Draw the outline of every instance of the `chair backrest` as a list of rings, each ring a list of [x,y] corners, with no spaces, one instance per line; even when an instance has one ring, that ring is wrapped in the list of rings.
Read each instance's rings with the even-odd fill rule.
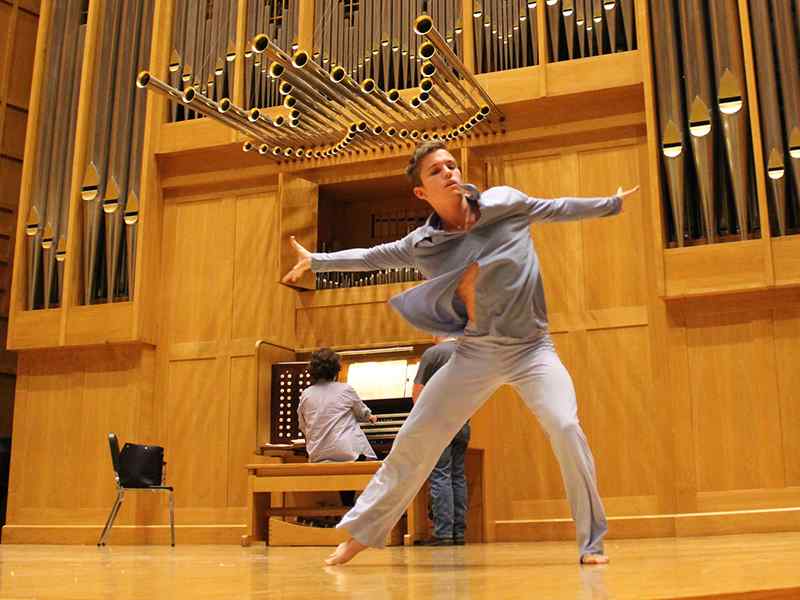
[[[120,451],[117,437],[113,432],[108,434],[108,439],[112,463],[116,483],[119,487],[121,485],[120,474]]]
[[[163,463],[164,448],[159,446],[126,443],[120,451],[118,439],[114,433],[109,433],[108,437],[113,469],[117,486],[124,488],[144,488],[163,485]]]

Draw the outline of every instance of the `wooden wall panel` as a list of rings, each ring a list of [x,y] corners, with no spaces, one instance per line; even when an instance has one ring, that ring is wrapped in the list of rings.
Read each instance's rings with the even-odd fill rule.
[[[9,81],[7,102],[19,108],[27,109],[33,74],[33,62],[38,22],[38,17],[24,11],[18,11],[13,49],[11,53],[13,68]]]
[[[691,315],[687,316],[687,342],[693,416],[692,414],[698,492],[727,490],[782,487],[785,481],[782,442],[780,404],[777,382],[773,324],[769,310],[750,313]]]
[[[116,432],[121,442],[159,443],[145,423],[150,413],[152,400],[152,348],[132,346],[22,354],[20,359],[14,416],[14,450],[12,455],[11,484],[19,492],[10,496],[8,523],[14,527],[63,522],[90,528],[99,527],[113,502],[114,486],[107,437],[109,432]],[[134,508],[121,515],[121,523],[131,522],[138,516]]]
[[[785,485],[790,486],[800,486],[800,454],[800,367],[800,314],[795,310],[775,310],[774,332],[775,338],[775,351],[778,387],[780,398],[780,412],[785,473]]]
[[[553,336],[558,352],[574,381],[581,421],[596,459],[600,487],[609,516],[648,515],[669,502],[660,498],[652,457],[668,433],[657,431],[650,346],[652,333],[648,323],[648,286],[644,248],[647,221],[640,197],[629,198],[622,215],[604,219],[532,225],[532,235],[541,263]],[[542,522],[570,517],[559,469],[546,436],[514,391],[503,387],[474,418],[479,442],[485,446],[495,482],[490,494],[494,520],[503,522],[502,537],[514,523]],[[528,194],[543,197],[612,195],[620,185],[626,188],[638,184],[644,168],[641,139],[585,146],[567,147],[556,153],[544,151],[495,157],[490,173],[491,185],[509,184]]]
[[[311,181],[282,172],[279,178],[280,226],[280,238],[286,241],[280,246],[280,253],[279,272],[284,273],[288,272],[296,262],[296,254],[288,242],[290,236],[295,236],[298,242],[310,251],[315,251],[317,243],[318,186]],[[314,274],[308,272],[292,285],[302,289],[315,289],[315,284]]]
[[[247,476],[244,465],[250,463],[259,445],[256,435],[259,417],[264,418],[264,411],[258,416],[255,382],[257,364],[254,356],[245,356],[230,358],[230,406],[228,422],[229,426],[227,463],[227,505],[232,506],[246,506]]]
[[[645,304],[647,284],[645,277],[643,200],[641,193],[627,198],[621,214],[609,218],[588,220],[581,223],[583,238],[585,300],[587,309],[601,309],[631,306],[641,306]],[[634,144],[616,148],[607,148],[578,153],[578,194],[582,196],[607,196],[615,193],[618,186],[628,189],[641,182],[638,154],[639,147]]]
[[[174,252],[171,256],[165,256],[169,275],[165,283],[168,287],[170,317],[168,322],[169,340],[174,343],[214,341],[220,339],[230,327],[231,319],[233,268],[232,270],[234,221],[233,202],[232,198],[175,204],[166,210],[168,244]]]
[[[232,339],[265,339],[290,347],[294,345],[294,316],[295,294],[292,290],[277,283],[283,275],[280,271],[280,252],[287,241],[279,237],[279,224],[280,212],[275,192],[236,198],[234,273]]]
[[[162,316],[158,355],[157,395],[162,399],[153,416],[172,449],[169,470],[182,523],[207,527],[204,541],[236,541],[244,522],[243,509],[246,503],[246,473],[243,466],[254,460],[260,420],[265,419],[265,407],[257,408],[256,369],[269,370],[270,360],[291,359],[295,354],[286,350],[271,352],[265,365],[256,354],[256,341],[266,340],[277,347],[294,344],[295,291],[278,284],[279,231],[279,208],[274,187],[240,196],[185,198],[167,203],[164,210],[162,287],[166,290],[161,307]]]
[[[169,366],[169,380],[165,400],[168,419],[167,437],[171,452],[169,468],[170,479],[178,492],[176,496],[176,507],[215,508],[227,506],[230,399],[229,395],[230,373],[228,361],[224,357],[171,362]]]
[[[657,473],[653,466],[652,457],[658,452],[660,432],[656,430],[648,331],[647,326],[609,329],[587,332],[586,369],[580,374],[585,384],[579,397],[585,430],[595,456],[601,458],[597,467],[601,494],[613,497],[652,496],[656,489],[655,480]]]
[[[431,338],[428,333],[415,329],[405,321],[384,300],[372,303],[356,304],[337,307],[322,307],[297,311],[297,344],[298,350],[316,349],[323,345],[339,348],[350,348],[383,346],[395,343],[429,342]]]
[[[0,146],[0,152],[8,157],[21,161],[23,160],[26,135],[27,117],[27,113],[24,111],[11,105],[6,105],[5,120],[2,135],[2,143]]]
[[[576,222],[552,224],[536,224],[531,227],[536,251],[540,259],[549,312],[571,314],[581,310],[582,300],[582,290],[581,281],[582,273],[580,224]],[[568,176],[563,176],[562,159],[559,155],[545,155],[506,159],[502,161],[502,176],[493,185],[510,185],[531,196],[543,198],[552,198],[570,194]]]
[[[3,32],[3,40],[0,44],[0,66],[4,66],[7,55],[11,49],[7,43],[7,36],[10,29],[13,7],[10,5],[0,1],[0,32]]]

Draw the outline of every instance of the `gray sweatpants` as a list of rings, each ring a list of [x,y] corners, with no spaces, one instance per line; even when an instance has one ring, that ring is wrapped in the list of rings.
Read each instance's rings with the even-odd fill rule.
[[[576,529],[580,555],[602,552],[602,539],[608,528],[597,486],[593,458],[578,420],[575,393],[571,378],[558,357],[547,334],[533,340],[492,337],[460,338],[455,354],[428,382],[398,434],[391,451],[354,506],[343,518],[338,527],[346,529],[357,541],[372,547],[382,547],[390,530],[399,519],[430,473],[442,452],[462,426],[502,384],[514,386],[547,433],[560,466]]]

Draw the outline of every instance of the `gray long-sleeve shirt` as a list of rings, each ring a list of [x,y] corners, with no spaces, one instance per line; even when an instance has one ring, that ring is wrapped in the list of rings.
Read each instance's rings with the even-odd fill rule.
[[[319,382],[303,390],[298,406],[298,424],[306,439],[306,447],[309,457],[309,462],[320,462],[329,461],[340,462],[357,460],[360,454],[376,460],[376,455],[365,435],[358,425],[358,421],[365,422],[371,415],[371,411],[360,398],[352,386],[337,382]]]
[[[495,336],[526,339],[546,331],[548,325],[544,291],[538,258],[533,245],[529,227],[532,222],[564,221],[618,214],[622,207],[622,199],[616,196],[599,198],[563,198],[548,200],[530,197],[512,187],[502,186],[488,189],[479,198],[480,217],[469,231],[445,231],[437,214],[433,213],[426,223],[399,240],[366,249],[354,249],[331,253],[312,253],[311,268],[314,272],[373,270],[414,266],[424,274],[427,281],[392,298],[389,303],[416,328],[442,335]],[[465,306],[456,291],[463,274],[472,263],[477,263],[480,269],[475,284],[475,321],[469,323]]]

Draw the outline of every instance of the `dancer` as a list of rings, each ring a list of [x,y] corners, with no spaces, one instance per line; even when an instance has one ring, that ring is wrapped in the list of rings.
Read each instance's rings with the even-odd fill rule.
[[[513,385],[546,432],[560,466],[576,530],[581,563],[606,563],[602,541],[608,527],[597,487],[594,462],[578,419],[574,386],[549,337],[543,284],[529,228],[532,222],[563,221],[618,214],[624,198],[639,187],[604,198],[537,199],[505,185],[478,193],[474,186],[463,185],[457,163],[441,141],[424,143],[413,152],[406,171],[417,197],[428,202],[434,211],[426,223],[399,240],[367,249],[354,249],[331,253],[310,253],[292,238],[298,261],[283,280],[292,283],[307,271],[365,271],[414,265],[428,280],[389,301],[413,326],[439,335],[460,337],[454,357],[430,379],[397,436],[391,452],[355,504],[338,525],[352,535],[325,560],[330,565],[346,563],[367,547],[382,547],[389,532],[433,468],[445,447],[474,412],[503,384]]]

